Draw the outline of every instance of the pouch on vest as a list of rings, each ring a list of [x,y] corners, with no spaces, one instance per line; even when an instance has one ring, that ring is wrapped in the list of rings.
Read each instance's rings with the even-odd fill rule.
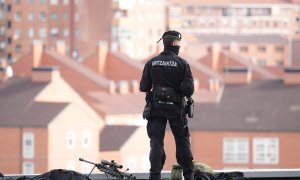
[[[175,90],[173,89],[175,88],[167,87],[155,87],[154,89],[153,100],[157,100],[167,102],[179,102],[179,97]]]

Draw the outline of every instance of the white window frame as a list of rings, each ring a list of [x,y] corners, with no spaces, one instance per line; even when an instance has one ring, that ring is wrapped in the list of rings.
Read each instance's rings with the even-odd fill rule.
[[[50,0],[50,5],[57,5],[58,4],[58,0]]]
[[[34,170],[34,163],[32,162],[23,162],[22,165],[22,174],[30,174],[31,175],[35,173]]]
[[[42,38],[47,38],[47,29],[45,28],[41,28],[39,31],[39,37]]]
[[[69,0],[63,0],[63,4],[66,5],[70,4],[69,3]]]
[[[245,137],[225,137],[223,140],[223,162],[226,163],[248,163],[249,161],[249,139]],[[244,156],[245,157],[244,159],[240,159],[239,155],[240,156]],[[232,156],[231,158],[228,156]]]
[[[137,163],[135,158],[131,156],[130,155],[127,159],[127,166],[130,170],[131,172],[135,172],[136,171]]]
[[[34,36],[34,28],[29,28],[28,31],[28,36],[29,38],[33,38]]]
[[[33,21],[34,19],[34,14],[32,13],[28,13],[27,17],[28,15],[28,21]]]
[[[86,148],[90,147],[91,141],[91,132],[88,130],[84,130],[82,133],[82,147]]]
[[[14,19],[16,22],[20,22],[22,19],[22,12],[18,11],[14,14]]]
[[[258,164],[278,164],[279,162],[279,139],[276,137],[257,137],[253,138],[253,163]],[[271,159],[274,158],[274,160]]]
[[[70,149],[75,148],[75,143],[76,137],[75,136],[75,132],[71,131],[69,131],[68,133],[67,131],[66,138],[66,147]]]
[[[35,150],[35,138],[33,133],[29,132],[25,132],[23,133],[22,142],[22,150],[23,158],[30,159],[34,158]],[[32,143],[29,145],[27,145],[26,141],[30,141]]]
[[[40,12],[39,15],[39,20],[43,22],[46,22],[47,20],[47,13],[45,12]]]

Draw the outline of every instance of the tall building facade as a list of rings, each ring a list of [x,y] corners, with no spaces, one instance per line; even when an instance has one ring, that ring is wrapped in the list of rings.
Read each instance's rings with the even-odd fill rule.
[[[300,2],[294,1],[273,0],[253,1],[236,0],[226,1],[211,1],[207,2],[202,0],[198,1],[194,0],[185,1],[173,0],[169,0],[170,6],[168,15],[169,19],[168,23],[169,27],[179,29],[183,32],[202,34],[219,34],[252,35],[260,34],[261,35],[280,35],[292,37],[296,36],[300,36]]]
[[[110,37],[111,1],[99,0],[18,0],[5,0],[6,11],[6,15],[5,19],[7,24],[6,38],[7,44],[7,58],[12,61],[16,61],[21,57],[29,53],[33,40],[37,39],[41,39],[46,48],[54,48],[57,43],[64,43],[66,52],[69,56],[75,59],[83,58],[96,49],[99,40],[110,41]]]
[[[162,35],[166,28],[166,18],[165,14],[166,10],[166,6],[165,0],[113,0],[112,40],[111,48],[114,50],[118,49],[132,58],[141,60],[150,56],[157,52],[157,41]]]
[[[5,12],[5,5],[4,0],[1,0],[0,3],[0,66],[1,68],[1,63],[5,60],[6,54],[6,46],[5,35],[6,29]]]

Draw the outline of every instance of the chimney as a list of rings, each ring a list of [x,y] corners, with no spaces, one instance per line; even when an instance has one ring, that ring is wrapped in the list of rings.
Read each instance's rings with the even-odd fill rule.
[[[33,82],[50,82],[54,80],[60,76],[60,72],[58,67],[56,66],[41,66],[37,67],[33,67],[32,70],[32,76],[31,78]]]
[[[220,51],[221,47],[220,43],[213,43],[212,46],[211,50],[212,54],[212,68],[216,73],[218,70],[218,66],[220,54]]]
[[[116,92],[116,85],[115,81],[111,80],[110,82],[109,80],[109,90],[108,90],[110,94],[115,94]]]
[[[99,74],[104,75],[105,71],[105,65],[107,57],[108,51],[108,43],[105,41],[99,41],[98,46],[98,67],[97,67]]]
[[[119,93],[122,94],[128,94],[129,92],[129,85],[128,81],[124,80],[123,80],[119,82]]]
[[[40,63],[43,50],[43,44],[42,40],[34,40],[33,43],[33,67],[35,67],[39,66]]]
[[[247,67],[225,67],[224,70],[225,83],[228,84],[249,84],[251,82],[252,74],[251,69]]]
[[[300,66],[296,67],[285,67],[284,72],[284,77],[283,75],[284,83],[284,84],[289,85],[300,85]]]
[[[209,79],[209,90],[212,91],[219,91],[220,87],[220,80],[216,78],[213,78]]]
[[[131,92],[136,93],[140,92],[139,91],[139,82],[136,80],[132,80],[131,83]]]
[[[64,40],[57,40],[56,43],[56,50],[60,53],[64,55],[66,54],[66,45]]]

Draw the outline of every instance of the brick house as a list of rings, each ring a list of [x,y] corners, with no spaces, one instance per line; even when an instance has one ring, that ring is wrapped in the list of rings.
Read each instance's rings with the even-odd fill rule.
[[[64,168],[77,170],[81,172],[85,171],[86,167],[78,163],[77,159],[82,156],[97,160],[99,143],[98,138],[100,129],[103,127],[103,122],[96,113],[70,86],[60,75],[58,67],[43,66],[32,68],[31,76],[23,77],[12,77],[0,83],[0,140],[1,144],[0,153],[0,168],[2,172],[6,174],[15,173],[21,173],[28,174],[45,172],[51,169]]]
[[[223,91],[221,99],[218,103],[208,103],[196,104],[195,108],[195,117],[189,121],[194,159],[200,162],[206,163],[214,169],[222,169],[243,168],[247,169],[260,168],[298,168],[300,157],[299,155],[300,145],[298,140],[300,136],[300,128],[298,123],[300,115],[300,84],[287,85],[281,80],[263,80],[259,81],[254,81],[249,84],[226,84]],[[175,152],[170,130],[166,136],[166,151],[170,154],[167,163],[166,169],[169,169],[172,163],[176,162],[173,155]],[[297,74],[299,79],[299,69],[292,74]]]

